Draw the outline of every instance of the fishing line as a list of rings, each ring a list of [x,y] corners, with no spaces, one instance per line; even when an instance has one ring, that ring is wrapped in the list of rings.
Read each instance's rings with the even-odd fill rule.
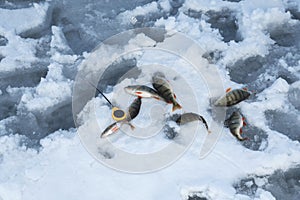
[[[79,76],[78,77],[86,82],[97,90],[105,99],[111,106],[111,107],[115,107],[110,101],[103,93],[103,92],[98,89],[97,87],[87,80]]]
[[[109,99],[104,95],[102,91],[100,91],[97,87],[87,80],[82,77],[78,76],[78,77],[86,82],[97,90],[105,99],[110,105],[112,109],[112,118],[116,121],[121,121],[125,120],[127,116],[126,117],[126,112],[119,108],[113,105]]]

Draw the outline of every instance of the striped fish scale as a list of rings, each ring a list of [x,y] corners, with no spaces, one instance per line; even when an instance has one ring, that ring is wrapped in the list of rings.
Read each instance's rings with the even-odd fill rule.
[[[223,96],[216,101],[214,105],[217,106],[232,106],[237,104],[244,100],[246,100],[251,94],[251,93],[243,89],[236,89],[228,92]]]
[[[135,118],[139,113],[141,105],[142,102],[140,97],[137,98],[133,101],[129,107],[128,112],[128,118],[127,116],[128,121],[129,121]]]
[[[243,141],[249,139],[247,138],[243,138],[241,135],[242,132],[241,131],[244,124],[243,119],[243,118],[239,112],[235,111],[236,112],[233,112],[231,116],[226,120],[225,119],[224,125],[229,128],[229,129],[233,136],[235,136],[238,140]]]
[[[158,94],[163,98],[164,98],[167,103],[172,103],[173,105],[173,111],[177,109],[181,109],[181,107],[178,103],[175,98],[175,96],[171,87],[169,83],[162,77],[154,76],[152,79],[153,82],[152,83],[153,87],[157,90]]]

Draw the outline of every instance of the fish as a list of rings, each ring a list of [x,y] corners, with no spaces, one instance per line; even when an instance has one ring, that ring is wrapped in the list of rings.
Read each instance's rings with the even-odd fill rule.
[[[136,128],[129,122],[132,120],[138,115],[140,110],[141,104],[141,98],[139,97],[137,97],[131,104],[128,109],[128,111],[126,114],[126,118],[123,120],[115,122],[107,127],[101,134],[101,138],[103,138],[108,136],[118,131],[123,124],[127,124],[130,126],[132,130]]]
[[[137,97],[131,104],[128,109],[127,116],[127,120],[128,122],[134,119],[139,113],[141,105],[142,104],[141,97]]]
[[[101,134],[101,138],[107,137],[108,136],[118,131],[120,127],[118,123],[116,122],[113,123],[106,128]]]
[[[237,89],[231,90],[231,88],[229,88],[226,90],[226,94],[218,99],[214,104],[215,106],[224,107],[228,106],[227,107],[235,105],[245,100],[250,97],[251,93],[246,90],[248,89],[245,88],[241,89]]]
[[[124,88],[125,92],[127,92],[129,94],[143,98],[154,98],[158,100],[164,100],[155,90],[147,86],[143,85],[132,85]]]
[[[173,105],[172,111],[174,111],[182,108],[180,104],[176,101],[176,96],[173,91],[171,86],[168,82],[163,75],[159,74],[155,74],[152,78],[152,84],[155,89],[156,89],[158,94],[168,103],[172,103]]]
[[[188,113],[184,113],[178,117],[178,119],[176,121],[177,124],[182,125],[183,125],[190,122],[194,121],[198,121],[198,120],[202,122],[205,126],[207,130],[210,133],[211,132],[208,127],[206,120],[200,115],[195,113],[190,112]]]
[[[231,116],[227,119],[226,119],[224,123],[225,127],[229,128],[230,131],[232,135],[236,137],[239,141],[244,141],[249,139],[248,137],[244,138],[241,136],[242,132],[242,128],[245,124],[246,126],[245,120],[239,112],[235,111],[234,111]]]

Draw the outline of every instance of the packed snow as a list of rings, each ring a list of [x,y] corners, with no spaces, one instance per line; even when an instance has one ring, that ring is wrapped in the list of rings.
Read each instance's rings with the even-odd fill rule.
[[[296,0],[265,0],[221,1],[174,0],[106,1],[72,0],[58,1],[54,0],[21,2],[8,0],[0,4],[0,115],[0,200],[71,199],[171,199],[209,199],[238,199],[242,200],[299,199],[300,134],[300,121],[300,36],[300,2]],[[112,122],[109,104],[87,82],[78,86],[80,72],[87,70],[84,78],[88,81],[99,79],[95,74],[104,74],[98,85],[111,101],[125,110],[135,98],[124,92],[123,88],[128,85],[145,84],[151,87],[151,76],[157,71],[164,72],[184,110],[171,113],[171,105],[154,99],[143,99],[140,113],[131,123],[137,128],[133,131],[125,124],[119,132],[103,140],[99,134]],[[238,109],[246,119],[247,124],[243,131],[250,139],[244,142],[237,141],[216,117],[212,103],[218,95],[223,95],[228,87],[235,88],[247,87],[253,94],[248,100],[221,112],[224,118]],[[195,122],[180,127],[170,120],[173,114],[178,114],[184,112],[194,112],[204,116],[213,132],[208,134],[203,124]],[[141,27],[156,27],[163,31],[146,34],[140,30],[127,37],[116,39],[119,32]],[[133,159],[130,155],[152,155],[149,160]],[[180,33],[195,45],[184,43],[176,33]],[[75,107],[79,96],[85,103]],[[110,36],[115,38],[97,46]],[[196,70],[194,63],[201,65],[201,71]],[[122,48],[111,41],[123,42]],[[169,46],[177,51],[164,51]],[[201,51],[195,51],[195,46],[200,46]]]

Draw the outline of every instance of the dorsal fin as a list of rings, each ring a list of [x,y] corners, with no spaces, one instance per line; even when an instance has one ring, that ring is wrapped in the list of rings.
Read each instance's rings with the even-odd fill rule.
[[[226,89],[226,93],[230,92],[231,90],[230,86],[229,88]]]

